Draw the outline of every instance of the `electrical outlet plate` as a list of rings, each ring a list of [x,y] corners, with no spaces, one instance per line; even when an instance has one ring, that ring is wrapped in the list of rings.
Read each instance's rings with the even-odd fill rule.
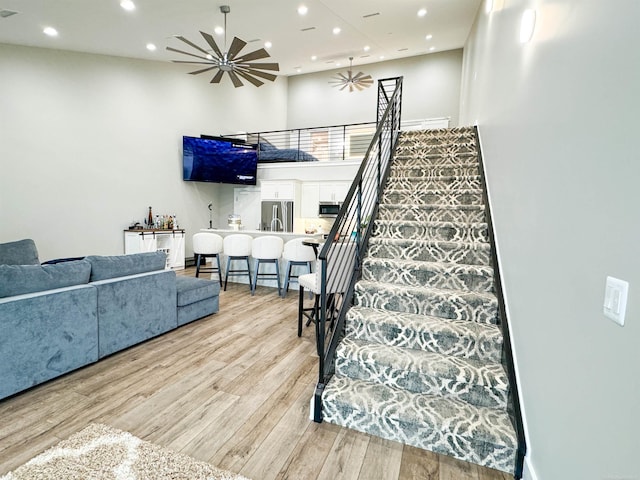
[[[608,276],[606,280],[605,297],[604,299],[603,312],[605,316],[622,326],[624,326],[629,283],[625,281],[612,277]]]

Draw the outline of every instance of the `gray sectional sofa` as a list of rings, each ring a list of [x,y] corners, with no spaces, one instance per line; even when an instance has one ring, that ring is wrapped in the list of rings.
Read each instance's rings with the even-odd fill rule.
[[[40,265],[34,241],[27,239],[0,245],[0,399],[4,398],[110,355],[116,352],[218,311],[219,283],[213,281],[180,276],[165,268],[165,254],[161,252],[116,256],[90,256],[80,259]]]

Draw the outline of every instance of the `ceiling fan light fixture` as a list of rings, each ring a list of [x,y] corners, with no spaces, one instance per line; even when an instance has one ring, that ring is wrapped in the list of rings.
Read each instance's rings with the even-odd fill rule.
[[[280,71],[278,63],[260,63],[255,61],[271,57],[264,48],[244,54],[240,52],[248,43],[235,36],[227,49],[227,34],[226,16],[230,11],[230,6],[224,5],[219,8],[224,15],[224,50],[220,48],[211,34],[200,31],[201,35],[207,44],[209,51],[180,35],[175,37],[189,46],[198,53],[193,53],[171,47],[165,47],[169,51],[195,58],[188,60],[173,60],[174,63],[180,63],[196,65],[200,68],[188,73],[192,75],[216,71],[210,83],[220,83],[226,72],[235,88],[244,86],[243,80],[247,81],[257,87],[264,84],[263,80],[274,81],[278,76],[272,72]]]
[[[361,91],[369,87],[373,84],[373,80],[370,75],[366,75],[362,72],[358,72],[357,74],[353,75],[352,65],[353,57],[349,57],[350,63],[349,70],[344,73],[339,73],[332,77],[332,79],[329,83],[336,87],[341,91],[348,89],[348,92]]]

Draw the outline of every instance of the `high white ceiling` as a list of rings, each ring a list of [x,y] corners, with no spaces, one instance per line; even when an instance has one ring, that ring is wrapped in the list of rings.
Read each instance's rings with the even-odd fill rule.
[[[191,51],[189,47],[173,37],[179,34],[208,50],[199,30],[213,34],[214,26],[224,26],[224,17],[219,7],[228,4],[232,10],[227,16],[227,44],[235,36],[250,43],[242,50],[244,54],[263,47],[264,42],[269,41],[274,45],[268,49],[272,60],[280,64],[280,74],[291,75],[332,69],[348,65],[351,55],[355,65],[400,58],[459,48],[464,44],[481,0],[186,0],[134,0],[136,10],[126,12],[120,5],[120,0],[0,0],[0,43],[24,45],[161,61],[185,60],[184,56],[164,50],[167,46]],[[45,26],[52,26],[60,32],[57,37],[48,37],[41,32]],[[297,8],[303,4],[309,8],[305,16],[298,15]],[[220,47],[224,49],[224,36],[214,35]],[[146,49],[147,42],[158,46],[154,53]],[[427,8],[427,14],[421,18],[416,13],[422,8]],[[331,33],[335,26],[342,28],[338,36]],[[12,11],[18,14],[8,16],[2,11]],[[433,36],[429,41],[424,38],[429,34]],[[369,52],[363,51],[368,44]]]

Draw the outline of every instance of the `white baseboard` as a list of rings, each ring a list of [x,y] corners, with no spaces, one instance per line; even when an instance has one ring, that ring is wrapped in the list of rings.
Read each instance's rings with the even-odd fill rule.
[[[524,461],[523,475],[522,479],[525,480],[538,480],[538,478],[534,468],[531,462],[529,455],[526,455]]]

